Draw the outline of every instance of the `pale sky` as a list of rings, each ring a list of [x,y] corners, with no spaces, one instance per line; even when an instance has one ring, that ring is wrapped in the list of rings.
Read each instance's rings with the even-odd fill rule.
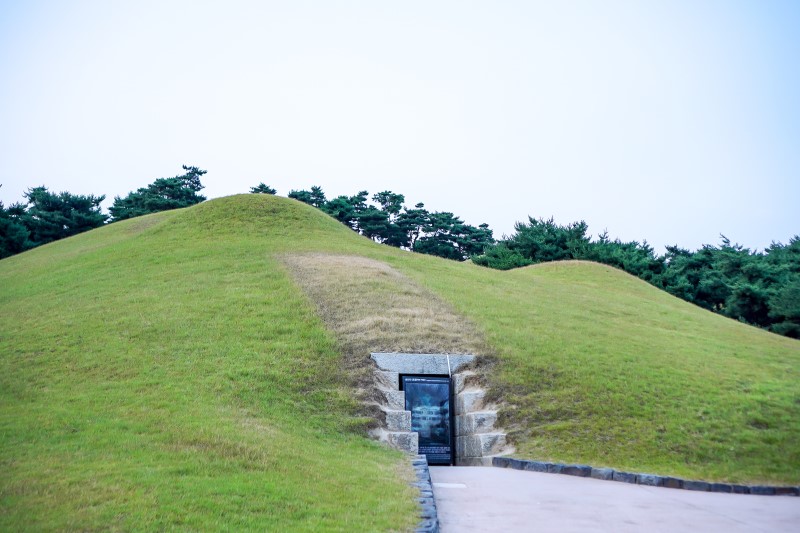
[[[262,181],[286,193],[320,184],[329,196],[388,190],[405,194],[408,207],[423,201],[430,210],[450,210],[475,226],[487,221],[498,237],[512,232],[514,221],[553,216],[560,225],[585,219],[593,236],[607,228],[611,237],[650,242],[660,253],[668,243],[690,248],[719,243],[719,234],[757,250],[800,233],[800,2],[794,0],[532,1],[339,1],[72,1],[0,0],[0,199],[8,206],[34,185],[83,194],[121,196],[158,178],[180,175],[182,163],[207,169],[204,194],[210,198],[245,192]]]

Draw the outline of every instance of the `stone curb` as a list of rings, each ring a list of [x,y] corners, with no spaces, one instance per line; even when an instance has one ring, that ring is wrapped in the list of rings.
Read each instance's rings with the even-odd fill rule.
[[[420,511],[420,521],[415,530],[416,533],[439,533],[439,522],[427,460],[425,455],[417,455],[412,458],[412,465],[414,469],[416,480],[411,485],[418,488],[420,492],[420,496],[418,500]]]
[[[708,492],[730,493],[760,495],[800,496],[800,486],[755,486],[705,482],[651,474],[623,472],[608,468],[597,468],[586,465],[572,465],[539,461],[523,460],[504,457],[493,457],[491,466],[538,472],[555,473],[642,485]]]

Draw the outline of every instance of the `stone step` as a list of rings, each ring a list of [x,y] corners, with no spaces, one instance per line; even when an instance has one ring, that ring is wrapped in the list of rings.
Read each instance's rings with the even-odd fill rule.
[[[404,391],[389,389],[378,387],[377,389],[379,402],[387,408],[391,410],[405,410],[405,393]]]
[[[470,390],[464,390],[456,396],[455,415],[464,415],[468,413],[480,411],[485,403],[485,391],[478,389],[474,389]]]
[[[402,410],[390,410],[388,409],[383,411],[386,420],[384,420],[386,429],[391,432],[411,432],[411,412]]]
[[[502,433],[486,433],[480,434],[456,437],[456,452],[458,457],[470,457],[474,458],[500,454],[506,446],[506,435]]]
[[[453,389],[454,394],[459,394],[470,386],[475,387],[479,384],[480,380],[478,374],[469,370],[464,371],[452,375]]]
[[[457,436],[465,436],[473,434],[490,433],[494,430],[494,425],[497,420],[497,413],[494,411],[479,411],[457,416],[455,418],[455,431]]]
[[[418,432],[391,432],[387,431],[383,435],[382,439],[392,447],[399,450],[416,455],[418,452]]]
[[[391,390],[399,390],[399,373],[397,372],[380,370],[373,370],[376,385],[380,388]]]

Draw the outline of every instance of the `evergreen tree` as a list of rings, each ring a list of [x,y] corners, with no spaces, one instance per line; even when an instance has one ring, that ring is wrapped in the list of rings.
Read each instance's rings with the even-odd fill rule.
[[[424,207],[424,203],[417,203],[414,209],[410,209],[404,208],[403,212],[398,214],[396,223],[398,227],[407,237],[407,242],[406,247],[413,249],[416,242],[423,233],[424,228],[429,224],[430,213]]]
[[[645,242],[640,244],[636,241],[628,242],[622,242],[618,239],[612,240],[608,237],[608,233],[605,231],[599,236],[597,241],[590,242],[582,255],[577,258],[590,260],[614,266],[639,277],[659,287],[664,268],[664,258],[657,256],[653,248]]]
[[[350,227],[351,229],[356,230],[357,228],[356,220],[357,216],[356,208],[351,202],[349,197],[343,196],[339,196],[326,203],[323,210],[338,221]]]
[[[535,263],[549,261],[585,258],[589,245],[589,238],[586,234],[588,227],[584,221],[573,223],[566,226],[559,226],[555,224],[553,218],[547,220],[528,217],[529,223],[516,222],[515,227],[515,233],[507,242],[508,247]]]
[[[398,224],[398,218],[402,210],[405,199],[404,195],[394,193],[390,191],[385,191],[373,195],[372,200],[380,206],[381,217],[383,226],[379,232],[379,242],[401,248],[407,248],[410,246],[408,233]]]
[[[495,245],[487,247],[482,255],[475,255],[471,258],[473,262],[478,265],[500,270],[507,270],[527,266],[533,263],[530,260],[524,257],[518,252],[510,250],[504,241]]]
[[[30,188],[24,195],[27,201],[27,206],[19,215],[19,220],[29,231],[30,248],[84,232],[103,225],[109,217],[102,213],[100,205],[106,196],[94,196],[74,195],[68,192],[54,193],[49,192],[45,186]]]
[[[408,209],[403,205],[404,195],[386,191],[374,194],[371,199],[374,204],[368,203],[369,191],[361,191],[353,196],[339,196],[329,201],[320,187],[315,186],[308,190],[291,190],[289,197],[317,207],[357,232],[377,242],[456,260],[463,260],[473,255],[482,253],[487,246],[494,243],[491,229],[485,224],[475,227],[467,224],[449,212],[431,213],[424,209],[424,204],[417,204],[414,209]]]
[[[800,339],[800,275],[795,275],[790,280],[775,291],[769,300],[770,316],[774,321],[770,329],[776,333],[795,338]]]
[[[380,205],[382,211],[386,212],[393,223],[402,210],[405,199],[404,195],[400,194],[396,194],[390,191],[384,191],[373,195],[372,200]]]
[[[288,195],[289,198],[295,199],[302,202],[310,205],[312,204],[311,195],[310,191],[302,190],[291,190]]]
[[[277,191],[273,188],[261,182],[255,187],[250,187],[250,193],[257,194],[264,194],[275,195]]]
[[[312,205],[318,208],[322,208],[326,204],[327,200],[324,192],[321,187],[317,186],[312,186],[310,198],[311,198],[311,205]]]
[[[492,232],[485,223],[476,228],[465,223],[451,212],[436,212],[429,214],[421,230],[423,235],[415,240],[412,249],[417,252],[462,261],[474,255],[483,253],[484,249],[493,243]]]
[[[310,191],[302,190],[292,190],[288,195],[289,198],[293,198],[318,208],[323,209],[327,203],[326,197],[321,187],[313,185]]]
[[[195,205],[205,200],[205,197],[197,193],[204,188],[199,179],[208,172],[197,167],[183,165],[184,174],[170,178],[159,178],[149,185],[128,194],[125,198],[115,197],[114,203],[109,210],[113,221],[126,219],[152,213]]]
[[[20,218],[24,215],[25,205],[17,203],[12,204],[7,208],[0,201],[0,259],[23,252],[33,246],[30,240],[30,232]]]
[[[358,229],[361,234],[369,238],[381,243],[388,239],[390,235],[390,224],[389,215],[385,212],[373,206],[368,206],[356,214],[356,218]]]

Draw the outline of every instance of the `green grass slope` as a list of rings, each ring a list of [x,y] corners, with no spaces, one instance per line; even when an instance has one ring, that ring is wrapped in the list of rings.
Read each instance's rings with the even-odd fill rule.
[[[480,328],[495,356],[489,390],[507,404],[503,420],[515,439],[519,456],[609,466],[696,478],[750,482],[798,483],[800,476],[800,343],[707,313],[614,269],[590,263],[555,263],[503,273],[376,245],[316,210],[295,201],[263,195],[243,195],[122,222],[0,261],[0,530],[105,529],[402,530],[414,526],[414,495],[402,479],[410,474],[401,457],[361,436],[338,345],[278,259],[288,254],[319,252],[364,257],[388,264],[431,291]]]
[[[0,261],[0,530],[146,530],[369,531],[410,529],[415,523],[414,492],[406,485],[410,472],[401,456],[355,434],[334,344],[311,308],[270,254],[302,238],[312,243],[324,236],[350,237],[347,229],[292,202],[249,197],[218,200],[183,211],[158,214],[110,226]]]
[[[519,457],[582,463],[698,479],[752,483],[797,484],[800,479],[800,342],[772,334],[711,313],[673,297],[619,270],[593,263],[567,262],[541,265],[504,273],[492,272],[476,268],[452,268],[428,279],[431,287],[455,303],[456,307],[483,327],[500,360],[492,377],[492,392],[510,404],[503,419],[515,438]]]

